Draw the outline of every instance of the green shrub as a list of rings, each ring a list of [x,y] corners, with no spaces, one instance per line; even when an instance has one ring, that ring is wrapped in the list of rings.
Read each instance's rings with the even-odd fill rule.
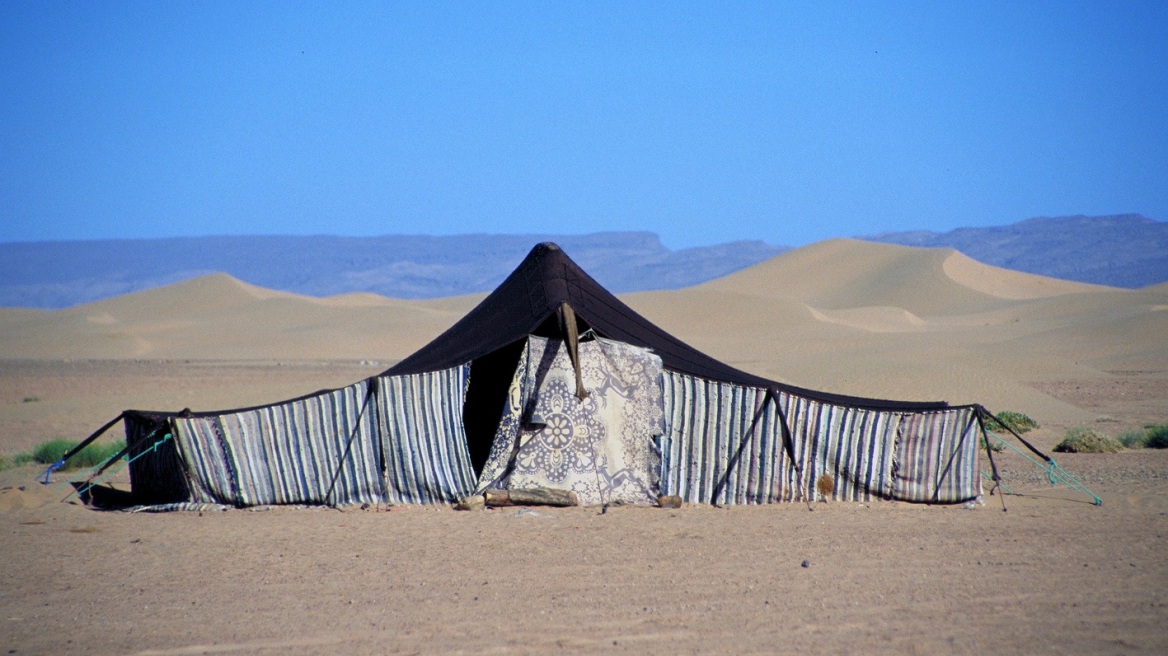
[[[1148,436],[1146,431],[1132,430],[1119,435],[1118,440],[1126,449],[1135,449],[1144,447]]]
[[[1101,433],[1097,433],[1089,428],[1076,426],[1068,430],[1063,440],[1052,449],[1056,452],[1071,453],[1118,453],[1123,447],[1118,441]]]
[[[1156,425],[1148,427],[1144,444],[1145,448],[1163,449],[1168,448],[1168,424]]]
[[[989,418],[985,423],[986,429],[995,432],[1002,432],[1006,427],[1019,435],[1039,426],[1033,419],[1026,415],[1018,412],[1010,411],[1003,411],[994,416]]]
[[[56,462],[62,458],[67,452],[76,447],[78,443],[59,438],[38,444],[33,450],[32,454],[35,461],[44,464],[51,464]]]
[[[65,464],[63,469],[82,469],[96,466],[104,462],[124,448],[125,444],[121,441],[110,443],[91,443],[79,452],[73,455]],[[39,444],[31,453],[32,460],[46,465],[56,463],[67,453],[78,445],[78,442],[58,438]]]

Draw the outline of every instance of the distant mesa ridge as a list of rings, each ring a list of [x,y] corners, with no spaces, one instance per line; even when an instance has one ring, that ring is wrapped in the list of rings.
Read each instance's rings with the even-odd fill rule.
[[[399,299],[441,298],[492,291],[518,264],[536,242],[555,241],[609,289],[617,293],[682,288],[720,277],[778,255],[789,249],[756,241],[743,241],[673,251],[664,246],[657,235],[646,231],[579,235],[497,235],[341,237],[335,236],[228,236],[19,243],[0,244],[0,306],[57,309],[182,281],[211,273],[224,273],[258,287],[320,297],[356,292],[368,292]]]
[[[260,287],[316,297],[362,292],[403,299],[441,298],[490,291],[509,274],[536,242],[554,241],[604,286],[617,293],[683,288],[716,279],[773,257],[791,249],[758,241],[741,241],[673,251],[664,246],[656,234],[645,232],[618,232],[581,235],[468,235],[446,236],[392,235],[373,237],[306,236],[227,236],[16,243],[0,243],[0,307],[64,308],[219,272]],[[1005,226],[957,229],[946,233],[923,231],[884,233],[861,239],[912,246],[953,248],[980,262],[1014,270],[1080,282],[1134,288],[1168,281],[1168,224],[1134,214],[1116,216],[1036,218]]]
[[[1004,226],[980,228],[961,228],[945,233],[925,231],[889,232],[863,238],[868,240],[912,246],[953,248],[978,261],[1004,268],[1074,281],[1128,288],[1138,288],[1168,281],[1168,224],[1135,214],[1104,216],[1039,217]]]

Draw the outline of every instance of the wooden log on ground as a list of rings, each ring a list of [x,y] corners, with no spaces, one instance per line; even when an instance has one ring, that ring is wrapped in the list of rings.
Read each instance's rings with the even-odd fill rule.
[[[559,507],[579,505],[577,494],[571,491],[546,488],[531,488],[529,489],[495,490],[488,490],[484,493],[486,505],[492,507],[527,505],[560,506]]]
[[[535,505],[558,506],[578,506],[578,497],[573,491],[545,488],[532,488],[530,489],[519,489],[509,490],[511,505]]]
[[[510,505],[510,500],[508,490],[486,490],[484,493],[485,505],[489,507],[498,507]]]

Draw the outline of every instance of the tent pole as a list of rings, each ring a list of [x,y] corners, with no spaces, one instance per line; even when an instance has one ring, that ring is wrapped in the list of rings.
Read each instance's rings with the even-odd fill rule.
[[[360,428],[361,420],[369,406],[370,400],[374,397],[377,386],[378,377],[372,377],[368,379],[367,391],[360,410],[356,418],[354,426],[346,443],[345,450],[338,462],[336,470],[335,470],[327,493],[325,497],[325,502],[329,505],[337,505],[329,502],[332,497],[338,479],[345,462],[349,456],[353,442]]]
[[[83,487],[77,489],[61,501],[66,501],[76,494],[80,499],[90,490],[122,469],[121,467],[102,478],[101,474],[115,462],[129,451],[126,449],[108,460],[102,465],[100,470],[90,475]],[[173,438],[173,434],[167,431],[162,438],[156,441],[150,446],[142,450],[142,452],[126,461],[123,467],[127,467],[140,458],[154,451],[162,444]],[[152,432],[150,437],[157,435],[159,430]]]
[[[585,388],[582,379],[582,372],[579,354],[579,336],[575,313],[568,303],[564,302],[560,306],[558,315],[561,331],[567,343],[570,359],[573,365],[576,383],[576,396],[581,400],[585,399],[589,394]]]
[[[975,412],[981,436],[985,442],[985,446],[988,459],[991,466],[993,484],[990,490],[989,494],[993,495],[999,487],[1003,487],[1000,475],[993,456],[993,450],[989,440],[985,425],[984,416],[989,413],[985,408],[979,405]],[[1003,513],[1008,511],[1005,503],[1004,494],[998,494],[1001,501]]]
[[[1092,497],[1094,505],[1102,506],[1102,499],[1058,465],[1053,458],[1042,453],[1021,437],[1012,429],[1003,423],[997,422],[1007,431],[1033,452],[1044,459],[1046,463],[1045,470],[1052,486],[1060,482],[1073,490],[1081,491]],[[998,439],[1000,443],[1026,458],[1042,469],[1043,465],[1028,456],[1015,446],[995,435],[995,439]],[[984,408],[978,406],[983,411],[989,414]]]
[[[107,431],[115,424],[124,418],[126,412],[123,412],[105,424],[85,439],[80,442],[77,446],[70,450],[58,461],[50,465],[42,475],[37,479],[46,485],[50,484],[50,477],[52,472],[57,469],[62,468],[67,460],[75,455]]]
[[[1052,458],[1039,450],[1004,423],[997,422],[1022,444],[1028,448],[1033,453],[1041,458],[1049,464],[1053,462]],[[980,412],[989,417],[993,417],[991,413],[981,405],[976,405]]]
[[[736,452],[727,465],[727,468],[720,481],[715,487],[711,495],[710,505],[718,506],[717,499],[727,482],[730,475],[735,469],[748,442],[753,435],[765,409],[772,399],[772,396],[768,388],[762,402],[756,411],[749,427],[745,433]]]
[[[937,482],[932,495],[934,503],[938,501],[939,493],[941,487],[941,483],[951,470],[957,454],[957,448],[951,453],[944,469],[937,478]],[[969,430],[973,425],[979,421],[976,409],[962,432],[962,438],[957,446],[960,447],[968,435]],[[976,447],[973,452],[976,453]]]
[[[811,509],[811,501],[805,494],[805,483],[803,469],[796,456],[794,450],[793,440],[786,415],[783,409],[777,394],[774,389],[768,387],[768,392],[774,400],[781,424],[781,431],[784,447],[798,476],[798,487],[800,496],[804,497],[808,504],[808,508]],[[793,494],[791,501],[795,500]]]

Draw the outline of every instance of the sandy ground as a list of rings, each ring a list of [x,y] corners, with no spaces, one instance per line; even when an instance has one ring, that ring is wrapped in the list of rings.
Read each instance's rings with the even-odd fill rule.
[[[1168,452],[1138,450],[1112,455],[1061,455],[1056,459],[1104,500],[1049,485],[1043,472],[1009,452],[997,458],[1007,485],[1020,495],[991,496],[979,507],[936,507],[888,502],[717,508],[510,509],[470,513],[428,509],[282,509],[152,515],[94,511],[76,504],[59,476],[50,487],[35,483],[36,467],[0,471],[0,654],[421,653],[849,653],[1164,654],[1168,646]],[[1028,413],[1043,426],[1026,437],[1047,450],[1074,424],[1118,434],[1151,423],[1168,423],[1168,286],[1125,292],[995,270],[949,252],[836,241],[801,249],[728,278],[688,290],[630,295],[628,303],[683,339],[736,366],[797,385],[860,395],[967,402]],[[347,384],[379,372],[433,337],[475,303],[469,298],[413,303],[360,295],[315,300],[272,292],[217,276],[58,312],[0,309],[0,453],[13,454],[55,436],[79,439],[124,409],[213,409],[261,404]]]
[[[785,505],[762,507],[655,509],[503,509],[474,513],[424,509],[360,510],[285,509],[151,515],[99,512],[56,501],[66,489],[9,487],[0,493],[0,547],[6,558],[0,573],[0,648],[16,654],[425,653],[841,653],[1163,654],[1168,650],[1168,543],[1168,452],[1062,458],[1104,497],[1104,505],[1007,473],[1028,496],[990,497],[982,508],[934,507],[900,503]],[[2,479],[10,486],[30,472],[9,472]]]

